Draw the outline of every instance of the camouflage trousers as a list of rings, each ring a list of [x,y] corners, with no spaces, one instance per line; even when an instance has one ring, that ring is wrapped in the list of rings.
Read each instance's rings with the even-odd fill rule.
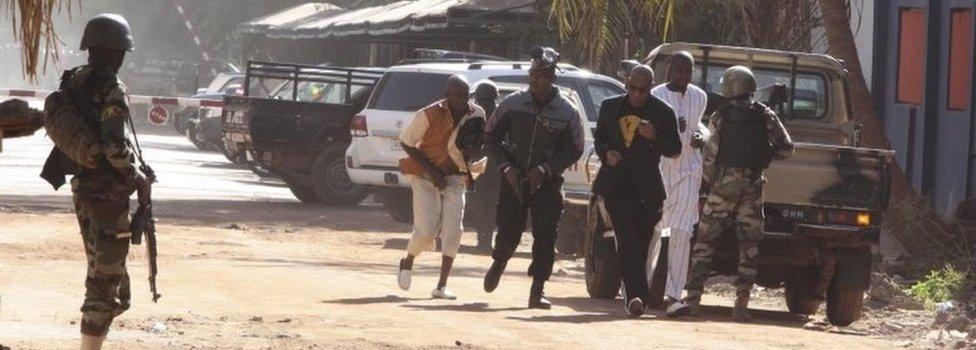
[[[688,299],[700,299],[706,281],[710,274],[718,240],[723,233],[730,229],[734,230],[739,247],[738,266],[738,277],[735,283],[739,294],[748,293],[752,288],[758,269],[759,240],[762,236],[764,222],[763,203],[763,187],[765,182],[761,171],[745,168],[727,168],[719,170],[718,176],[710,183],[711,187],[699,224],[697,240],[692,250],[692,259],[689,278],[686,287]]]
[[[128,253],[131,234],[128,230],[129,220],[129,199],[95,199],[76,195],[74,199],[76,212],[85,249],[87,261],[87,274],[85,282],[86,292],[82,310],[81,333],[97,337],[106,335],[114,318],[129,308],[131,296],[128,276],[125,264]]]

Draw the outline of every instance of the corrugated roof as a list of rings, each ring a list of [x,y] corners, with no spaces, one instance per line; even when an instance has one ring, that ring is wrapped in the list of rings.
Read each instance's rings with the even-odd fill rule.
[[[348,10],[336,10],[324,15],[320,12],[297,19],[280,13],[269,16],[266,18],[289,18],[289,20],[265,27],[261,31],[267,33],[268,37],[295,39],[336,37],[354,35],[382,35],[449,27],[450,14],[459,10],[469,12],[492,11],[511,12],[535,12],[531,5],[535,0],[406,0],[380,6]]]
[[[271,28],[288,25],[292,25],[313,18],[320,18],[324,16],[328,17],[343,11],[343,9],[330,3],[306,3],[266,16],[255,19],[238,25],[238,30],[242,32],[255,33],[259,33],[264,32]]]

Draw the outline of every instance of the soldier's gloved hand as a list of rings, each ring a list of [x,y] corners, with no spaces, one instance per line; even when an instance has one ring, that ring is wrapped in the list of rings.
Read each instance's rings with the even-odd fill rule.
[[[704,147],[705,146],[705,142],[703,134],[701,132],[695,131],[691,136],[690,145],[694,148],[699,149]]]
[[[151,191],[152,183],[150,179],[140,172],[139,171],[135,179],[135,186],[136,184],[138,202],[140,206],[149,206],[151,203]]]
[[[529,183],[531,192],[535,192],[539,190],[542,186],[545,178],[546,173],[546,169],[541,165],[533,168],[528,172],[527,176]]]

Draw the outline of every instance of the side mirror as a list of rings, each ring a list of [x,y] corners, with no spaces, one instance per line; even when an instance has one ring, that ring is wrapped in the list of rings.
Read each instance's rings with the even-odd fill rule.
[[[620,80],[626,80],[629,76],[630,72],[632,71],[634,67],[640,65],[640,62],[633,60],[621,60],[618,66],[617,75]]]

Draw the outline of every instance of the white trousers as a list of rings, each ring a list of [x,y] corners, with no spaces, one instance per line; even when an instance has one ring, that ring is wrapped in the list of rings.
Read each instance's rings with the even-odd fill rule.
[[[647,271],[648,285],[650,286],[653,279],[654,270],[656,269],[661,247],[661,237],[668,237],[668,261],[667,278],[665,290],[665,295],[676,300],[680,300],[686,284],[689,272],[690,252],[691,247],[690,243],[693,233],[689,231],[665,228],[655,230],[649,249],[647,265]]]
[[[410,176],[413,198],[414,230],[407,247],[408,254],[417,257],[424,251],[432,250],[436,238],[440,237],[442,245],[442,256],[455,257],[459,249],[462,229],[462,223],[466,186],[466,178],[462,176],[446,176],[447,185],[442,189],[437,189],[431,181],[417,176]]]

